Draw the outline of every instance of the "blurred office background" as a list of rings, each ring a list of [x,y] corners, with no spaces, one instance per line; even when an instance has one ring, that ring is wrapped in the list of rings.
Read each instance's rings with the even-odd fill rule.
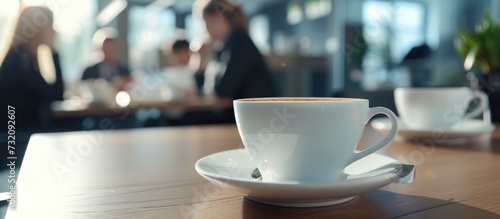
[[[261,0],[245,1],[234,1],[240,4],[249,17],[250,35],[260,50],[265,55],[278,83],[280,94],[284,96],[330,96],[334,93],[345,90],[385,90],[400,86],[467,86],[462,60],[455,51],[454,40],[458,31],[462,29],[471,29],[480,22],[486,10],[490,10],[494,18],[500,19],[500,2],[495,0],[442,0],[438,1],[424,0],[390,0]],[[60,0],[22,0],[25,5],[46,5],[56,14],[54,27],[57,32],[57,45],[60,52],[64,80],[75,81],[81,77],[82,72],[93,60],[91,43],[94,32],[104,26],[115,27],[120,34],[118,38],[122,58],[128,60],[131,70],[139,70],[161,68],[168,64],[161,51],[161,46],[182,33],[195,46],[207,38],[202,20],[192,15],[192,0],[86,0],[82,1]],[[8,36],[8,28],[17,11],[19,1],[5,1],[0,8],[0,39],[2,43]],[[417,53],[409,56],[412,47]]]
[[[500,0],[235,0],[248,16],[250,36],[264,57],[270,68],[280,96],[304,96],[327,97],[335,96],[368,98],[372,106],[385,106],[395,110],[392,92],[396,87],[436,87],[469,86],[462,58],[457,53],[454,43],[460,30],[471,30],[482,21],[485,12],[489,10],[494,20],[500,20]],[[202,19],[193,15],[192,8],[194,0],[5,0],[0,2],[0,61],[8,49],[19,10],[23,6],[40,5],[48,7],[54,14],[54,28],[56,32],[56,46],[59,53],[62,73],[66,84],[77,83],[82,77],[82,72],[96,61],[96,49],[93,43],[94,32],[106,26],[118,30],[117,39],[121,59],[126,60],[133,76],[157,72],[171,64],[164,51],[166,45],[179,38],[187,38],[191,51],[197,51],[208,38]],[[161,126],[174,124],[163,121],[166,116],[178,116],[179,112],[164,114],[157,109],[142,109],[123,117],[111,109],[115,115],[79,115],[73,118],[56,118],[57,128],[44,127],[17,133],[18,154],[22,157],[31,133],[43,131],[64,131]],[[1,140],[5,145],[5,133],[0,133]]]

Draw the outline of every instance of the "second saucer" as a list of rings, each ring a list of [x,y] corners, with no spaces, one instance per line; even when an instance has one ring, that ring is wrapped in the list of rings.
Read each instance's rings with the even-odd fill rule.
[[[465,119],[458,124],[452,129],[445,130],[441,129],[413,129],[408,127],[402,120],[398,119],[399,127],[398,134],[398,138],[401,138],[405,140],[424,139],[436,139],[440,141],[445,144],[456,143],[461,143],[471,138],[478,137],[492,132],[495,128],[493,124],[480,120]],[[391,127],[390,121],[384,118],[373,119],[370,124],[372,128],[383,134],[387,134]]]

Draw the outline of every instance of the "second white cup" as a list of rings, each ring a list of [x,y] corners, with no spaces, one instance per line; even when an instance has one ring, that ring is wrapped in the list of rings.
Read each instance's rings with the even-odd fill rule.
[[[484,110],[488,108],[488,97],[484,92],[476,91],[464,87],[462,88],[397,88],[394,94],[396,106],[400,117],[407,127],[420,130],[439,129],[447,130],[452,128],[462,120],[479,116]],[[479,98],[479,103],[474,109],[467,113],[466,112],[470,102],[475,98]]]

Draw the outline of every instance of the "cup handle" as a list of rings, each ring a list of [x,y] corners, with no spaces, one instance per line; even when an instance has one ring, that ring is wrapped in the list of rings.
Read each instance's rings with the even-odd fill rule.
[[[367,120],[365,121],[365,125],[374,116],[378,114],[383,114],[387,116],[391,121],[392,127],[390,133],[381,141],[377,144],[373,146],[371,146],[359,152],[355,152],[346,166],[347,166],[360,159],[377,151],[381,149],[390,143],[395,137],[397,133],[398,129],[398,125],[397,118],[394,113],[390,110],[384,107],[374,107],[369,109]]]
[[[476,90],[477,91],[473,91],[473,96],[478,98],[480,101],[479,105],[473,110],[465,115],[464,118],[465,119],[470,119],[476,117],[480,115],[487,109],[489,104],[488,97],[484,92]]]

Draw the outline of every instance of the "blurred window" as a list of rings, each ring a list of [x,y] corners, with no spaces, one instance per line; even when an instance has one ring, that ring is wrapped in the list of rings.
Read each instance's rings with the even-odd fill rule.
[[[300,23],[302,21],[303,17],[302,7],[298,1],[291,1],[288,3],[287,12],[287,20],[288,24],[293,25]]]
[[[370,0],[363,3],[362,15],[363,27],[362,29],[367,46],[365,49],[362,63],[363,75],[361,82],[364,88],[370,90],[391,86],[404,86],[407,72],[401,71],[396,66],[403,60],[405,56],[413,47],[421,45],[426,42],[426,10],[424,4],[420,2],[410,1],[380,1]]]
[[[205,29],[204,22],[200,18],[194,17],[191,15],[187,15],[185,19],[185,25],[186,30],[187,38],[190,42],[193,41],[200,41],[202,42],[206,40],[208,36],[207,35]]]
[[[17,0],[15,1],[7,1],[3,3],[2,2],[2,7],[0,7],[0,30],[8,30],[6,31],[1,31],[0,34],[0,66],[4,55],[10,44],[10,40],[12,39],[12,35],[11,35],[14,28],[15,22],[16,12],[18,11],[19,7],[19,3]]]
[[[394,63],[400,62],[409,51],[414,47],[425,43],[426,29],[425,19],[426,13],[424,5],[422,3],[406,1],[398,1],[393,3],[386,1],[366,1],[363,6],[363,20],[367,44],[383,46],[385,43],[388,48],[390,53],[390,61]]]
[[[88,22],[94,20],[97,12],[97,4],[96,0],[84,1],[54,1],[47,0],[47,5],[54,13],[55,18],[54,23],[54,28],[57,32],[56,43],[60,56],[61,66],[64,75],[64,79],[74,81],[79,80],[84,69],[94,60],[92,56],[92,38],[95,31],[96,27],[94,22]],[[53,1],[53,5],[49,3]]]
[[[54,14],[54,28],[57,32],[56,41],[56,46],[60,55],[61,65],[65,80],[79,80],[82,71],[89,63],[91,51],[91,42],[93,34],[95,30],[95,26],[94,22],[88,22],[94,20],[97,6],[96,0],[82,1],[67,1],[45,0],[25,0],[22,2],[28,6],[44,6],[50,8]],[[7,26],[10,24],[15,25],[11,20],[15,18],[18,6],[18,0],[10,0],[3,3],[0,9],[0,29],[10,31],[2,31],[0,34],[0,41],[3,49],[7,48],[12,35],[13,28]]]
[[[141,69],[158,66],[158,56],[161,46],[175,35],[176,28],[175,21],[176,23],[175,13],[170,9],[145,7],[139,6],[131,6],[129,14],[129,37],[130,67],[133,69]]]
[[[330,14],[332,8],[332,4],[331,0],[308,0],[306,3],[305,8],[306,16],[311,20],[326,16]]]
[[[269,18],[265,15],[258,15],[251,18],[249,24],[249,31],[252,39],[255,43],[256,45],[262,53],[269,53],[270,51],[269,42],[270,32],[269,34],[270,28]]]

